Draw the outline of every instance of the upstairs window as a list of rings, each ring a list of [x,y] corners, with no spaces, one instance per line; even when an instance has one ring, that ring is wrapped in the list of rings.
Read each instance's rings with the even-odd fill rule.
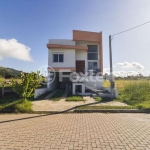
[[[53,62],[64,62],[64,55],[62,54],[53,54]]]
[[[98,60],[98,46],[96,45],[88,45],[88,54],[87,52],[88,56],[88,60]]]

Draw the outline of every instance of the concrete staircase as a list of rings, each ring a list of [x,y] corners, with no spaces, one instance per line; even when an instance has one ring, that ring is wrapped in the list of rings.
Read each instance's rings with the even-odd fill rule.
[[[93,97],[112,97],[111,93],[107,90],[99,90],[96,88],[96,84],[95,82],[94,86],[86,82],[83,83],[85,83],[85,87],[89,89],[95,93],[96,94],[92,94]]]

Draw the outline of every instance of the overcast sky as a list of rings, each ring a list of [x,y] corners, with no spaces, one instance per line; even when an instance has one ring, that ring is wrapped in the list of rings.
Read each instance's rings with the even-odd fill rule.
[[[106,73],[109,69],[109,43],[108,36],[133,27],[148,21],[150,21],[150,0],[75,0],[5,0],[1,0],[0,3],[0,66],[4,66],[26,71],[35,71],[42,66],[48,65],[48,51],[46,45],[48,43],[48,39],[52,38],[65,39],[72,39],[72,29],[98,32],[103,31],[103,43],[104,65]],[[150,23],[131,31],[118,35],[114,36],[112,41],[113,59],[114,70],[119,72],[124,71],[146,72],[150,71]]]

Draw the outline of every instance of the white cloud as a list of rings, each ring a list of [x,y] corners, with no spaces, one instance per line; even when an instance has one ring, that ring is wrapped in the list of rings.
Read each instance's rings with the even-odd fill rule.
[[[138,76],[140,74],[144,76],[150,76],[150,71],[145,71],[143,70],[144,68],[145,67],[140,64],[141,63],[135,62],[128,63],[130,62],[125,62],[123,63],[117,63],[117,64],[113,66],[113,73],[116,77],[120,77],[133,76]],[[110,68],[104,68],[104,75],[105,73],[109,74],[110,72]],[[125,70],[122,70],[123,69]]]
[[[104,68],[103,72],[104,72],[105,75],[106,73],[109,74],[110,72],[110,68]]]
[[[134,76],[139,76],[139,74],[143,75],[144,76],[150,76],[150,72],[148,71],[144,71],[140,72],[131,70],[133,71],[126,71],[120,70],[122,71],[113,71],[114,76],[117,77],[121,77]],[[105,73],[110,74],[109,70],[107,73],[104,68],[104,75]],[[106,70],[107,70],[107,69],[106,68]]]
[[[1,60],[6,57],[14,58],[26,61],[32,61],[32,59],[29,52],[30,52],[30,48],[21,43],[20,43],[15,39],[10,39],[8,40],[4,39],[0,39],[0,60]]]
[[[133,62],[129,63],[130,62],[126,62],[122,63],[117,63],[116,66],[118,66],[122,68],[130,69],[134,69],[143,70],[144,68],[145,67],[141,65],[141,64],[137,62]]]

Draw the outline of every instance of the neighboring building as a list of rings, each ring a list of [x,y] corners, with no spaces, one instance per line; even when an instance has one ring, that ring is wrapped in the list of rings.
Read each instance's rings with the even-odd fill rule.
[[[74,94],[78,93],[84,95],[89,95],[92,91],[97,90],[101,90],[103,87],[103,60],[102,39],[102,32],[99,33],[95,32],[89,32],[85,31],[73,30],[73,39],[71,40],[57,39],[50,39],[48,45],[47,43],[48,53],[48,66],[52,67],[55,71],[56,73],[56,77],[54,81],[50,84],[48,84],[48,88],[53,89],[59,88],[63,88],[69,80],[69,77],[66,75],[72,72],[80,72],[84,73],[88,71],[89,72],[98,73],[96,72],[100,72],[102,73],[98,76],[99,80],[100,81],[90,81],[84,82],[86,81],[69,82],[70,87],[68,88],[72,89],[72,93]],[[61,81],[59,81],[60,72],[64,72],[63,73],[66,77]],[[84,76],[85,78],[89,78],[89,76]],[[94,79],[97,76],[93,76]],[[51,71],[50,69],[49,72]]]

